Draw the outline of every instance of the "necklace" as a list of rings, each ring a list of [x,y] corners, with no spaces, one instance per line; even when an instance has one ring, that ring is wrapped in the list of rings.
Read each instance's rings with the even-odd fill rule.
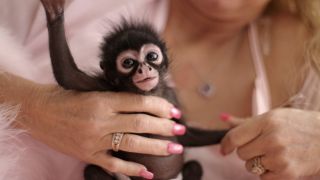
[[[196,87],[196,90],[198,94],[202,97],[206,98],[210,98],[213,97],[216,91],[216,88],[213,83],[209,80],[205,80],[205,79],[200,72],[196,69],[194,65],[190,62],[192,68],[195,73],[201,81],[200,85]],[[212,72],[218,67],[214,66],[215,67],[208,72]]]
[[[209,83],[203,83],[198,89],[198,91],[202,96],[207,98],[211,97],[214,93],[215,88],[214,88],[213,84]]]

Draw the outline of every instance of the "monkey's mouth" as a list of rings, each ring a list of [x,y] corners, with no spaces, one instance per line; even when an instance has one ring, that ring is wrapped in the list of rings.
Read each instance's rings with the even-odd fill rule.
[[[148,77],[139,81],[136,82],[138,83],[142,83],[150,81],[155,79],[157,77]]]
[[[138,88],[144,91],[149,91],[153,89],[158,84],[159,80],[158,76],[154,76],[150,77],[147,77],[141,80],[136,81],[135,84]]]

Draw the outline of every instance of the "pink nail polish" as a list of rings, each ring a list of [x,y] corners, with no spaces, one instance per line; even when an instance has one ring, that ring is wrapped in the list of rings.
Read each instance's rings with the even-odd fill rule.
[[[224,156],[226,155],[221,147],[220,152],[220,153],[223,157]]]
[[[168,149],[167,151],[171,154],[181,154],[183,151],[183,146],[179,144],[173,143],[169,143],[168,145]]]
[[[170,114],[172,118],[180,119],[182,115],[180,110],[176,108],[172,108],[170,113],[172,114]]]
[[[223,121],[229,121],[231,116],[227,113],[221,113],[220,115],[220,119]]]
[[[173,130],[173,134],[176,135],[184,135],[186,131],[186,127],[182,125],[178,124],[174,124]]]
[[[144,178],[147,179],[153,179],[154,175],[154,174],[145,169],[144,169],[140,171],[139,175]]]

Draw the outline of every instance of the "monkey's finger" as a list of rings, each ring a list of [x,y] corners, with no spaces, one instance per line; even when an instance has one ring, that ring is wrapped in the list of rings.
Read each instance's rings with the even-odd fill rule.
[[[161,135],[165,136],[182,135],[186,132],[186,127],[182,125],[178,124],[171,120],[160,118],[159,118],[144,114],[119,114],[114,116],[109,122],[109,128],[111,127],[110,131],[113,132],[122,132],[141,133],[145,133]]]
[[[160,117],[165,118],[169,118],[167,119],[174,117],[178,119],[180,118],[181,114],[179,110],[175,109],[173,105],[171,104],[166,100],[165,99],[153,96],[144,96],[135,94],[123,93],[115,93],[114,95],[110,96],[113,109],[117,112],[127,113],[134,112],[142,112],[151,114]]]
[[[142,177],[146,179],[152,179],[154,174],[148,171],[147,171],[146,167],[140,164],[123,160],[112,156],[104,152],[99,152],[95,155],[94,160],[94,164],[96,164],[109,171],[113,173],[120,173],[129,176],[138,176]]]
[[[171,154],[181,154],[183,151],[183,146],[179,144],[173,143],[167,140],[156,139],[139,136],[139,135],[124,133],[123,137],[122,135],[121,141],[119,145],[119,150],[129,152],[143,154],[147,154],[159,156],[167,156]],[[101,141],[99,149],[103,150],[104,149],[112,149],[112,136],[108,136],[102,141]],[[107,143],[107,148],[106,146]]]

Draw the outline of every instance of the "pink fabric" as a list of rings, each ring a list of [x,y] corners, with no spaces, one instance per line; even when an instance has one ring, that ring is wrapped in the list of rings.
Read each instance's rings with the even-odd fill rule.
[[[260,45],[259,38],[256,25],[257,24],[253,23],[249,26],[249,34],[248,32],[250,46],[251,54],[255,68],[256,72],[255,86],[254,89],[252,101],[252,114],[255,115],[261,114],[266,112],[270,110],[271,108],[271,96],[269,91],[269,87],[268,80],[266,76],[262,53]]]
[[[98,49],[99,43],[103,35],[107,31],[110,26],[110,22],[117,22],[121,15],[127,17],[136,17],[153,22],[159,31],[163,30],[165,26],[168,13],[168,2],[165,0],[161,1],[151,0],[120,0],[116,1],[98,0],[69,0],[67,4],[65,12],[66,20],[66,31],[71,49],[80,68],[91,72],[98,69]],[[29,78],[42,83],[55,83],[51,69],[48,51],[47,33],[44,12],[38,0],[20,1],[22,0],[0,0],[0,24],[11,32],[16,38],[17,43],[23,46],[23,50],[29,53],[30,57],[24,59],[27,68],[34,67],[33,76]],[[50,180],[82,180],[83,163],[77,160],[57,152],[25,135],[18,136],[20,145],[25,149],[17,167],[16,180],[24,179],[25,180],[43,179]],[[221,156],[219,152],[219,146],[212,146],[200,148],[191,148],[186,151],[186,155],[187,159],[196,159],[200,161],[204,168],[205,173],[204,180],[226,180],[231,179],[243,180],[258,179],[245,171],[244,163],[238,159],[235,154],[225,157]],[[255,65],[257,77],[253,97],[253,114],[256,115],[270,110],[270,100],[269,89],[258,44],[255,28],[251,27],[249,36],[252,49],[252,57]],[[0,67],[6,67],[5,65],[9,63],[19,67],[16,71],[12,71],[18,74],[18,69],[21,68],[22,63],[18,62],[11,62],[5,59],[0,59]]]

